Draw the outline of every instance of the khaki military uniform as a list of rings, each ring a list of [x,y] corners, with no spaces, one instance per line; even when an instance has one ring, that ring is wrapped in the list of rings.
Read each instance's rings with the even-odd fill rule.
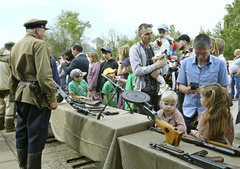
[[[15,107],[14,102],[10,101],[11,99],[10,91],[9,86],[9,79],[10,73],[9,62],[10,54],[5,54],[1,56],[0,57],[0,70],[1,68],[0,75],[0,116],[0,129],[3,129],[4,127],[4,122],[5,124],[5,128],[8,129],[6,130],[15,128],[14,120],[15,112]],[[6,53],[5,51],[4,53]]]
[[[57,100],[55,96],[56,90],[52,84],[52,78],[51,65],[49,49],[43,40],[38,39],[34,34],[28,33],[22,40],[15,44],[11,52],[10,62],[12,73],[10,84],[10,89],[15,95],[15,101],[36,105],[32,98],[29,86],[18,82],[22,81],[33,82],[38,82],[42,92],[44,93],[42,104],[39,106],[44,107],[49,107],[49,103],[53,103]]]

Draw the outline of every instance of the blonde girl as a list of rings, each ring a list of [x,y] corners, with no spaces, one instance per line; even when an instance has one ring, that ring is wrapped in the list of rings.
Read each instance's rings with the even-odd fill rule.
[[[232,145],[233,139],[234,137],[233,118],[230,112],[229,99],[228,95],[227,90],[217,83],[218,84],[211,84],[205,85],[200,88],[201,102],[202,106],[206,108],[208,108],[200,114],[198,118],[198,131],[196,130],[191,130],[190,134],[202,140],[205,139],[216,141],[224,142],[229,144]]]

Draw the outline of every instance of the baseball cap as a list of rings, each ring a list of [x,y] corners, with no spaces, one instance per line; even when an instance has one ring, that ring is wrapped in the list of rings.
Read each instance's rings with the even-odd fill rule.
[[[82,76],[82,77],[86,75],[88,73],[84,72],[83,72],[79,69],[73,69],[70,73],[70,77],[73,78],[78,76]]]
[[[163,24],[159,25],[157,29],[159,30],[160,29],[165,29],[163,30],[168,31],[168,25],[166,24]]]
[[[47,29],[46,30],[50,29],[45,27],[47,23],[47,20],[32,19],[30,20],[23,24],[25,25],[22,26],[26,27],[26,29],[41,28]]]
[[[116,73],[117,71],[117,69],[107,68],[106,68],[103,73],[104,75],[108,75],[110,73]]]
[[[120,62],[120,64],[122,64],[126,66],[130,65],[130,60],[128,56],[123,62]]]
[[[179,36],[177,40],[176,38],[175,41],[186,40],[188,42],[190,42],[190,38],[187,34],[183,34]]]
[[[100,49],[102,52],[105,51],[112,53],[112,48],[108,47],[110,46],[106,46]]]

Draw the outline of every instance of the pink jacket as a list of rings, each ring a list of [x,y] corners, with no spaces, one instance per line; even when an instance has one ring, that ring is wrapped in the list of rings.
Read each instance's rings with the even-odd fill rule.
[[[176,108],[175,109],[173,113],[168,119],[169,120],[165,122],[167,122],[178,129],[179,130],[183,132],[184,134],[186,131],[186,127],[184,119],[180,111]],[[164,118],[163,109],[162,109],[158,111],[157,114],[160,120],[164,120]]]
[[[206,115],[205,111],[201,113],[198,118],[198,130],[191,130],[191,134],[199,139],[209,138],[209,130],[205,130],[203,133],[203,136],[200,136],[200,132],[203,128],[205,115]],[[230,143],[232,145],[234,137],[234,133],[233,120],[232,114],[230,112],[231,117],[227,127],[226,130],[227,130],[225,138],[226,137],[227,139],[229,144]],[[209,123],[206,123],[206,129],[210,128],[209,127]]]
[[[98,76],[100,69],[100,64],[96,62],[92,64],[89,68],[88,74],[87,76],[87,80],[89,85],[89,89],[94,89],[96,87],[97,83]]]

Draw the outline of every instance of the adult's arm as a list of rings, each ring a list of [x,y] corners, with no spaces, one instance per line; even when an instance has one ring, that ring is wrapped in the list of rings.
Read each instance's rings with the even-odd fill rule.
[[[72,70],[78,67],[77,66],[78,63],[76,59],[73,59],[69,66],[66,65],[68,64],[64,63],[66,62],[62,63],[61,67],[62,65],[62,69],[66,72],[65,73],[69,75]]]

